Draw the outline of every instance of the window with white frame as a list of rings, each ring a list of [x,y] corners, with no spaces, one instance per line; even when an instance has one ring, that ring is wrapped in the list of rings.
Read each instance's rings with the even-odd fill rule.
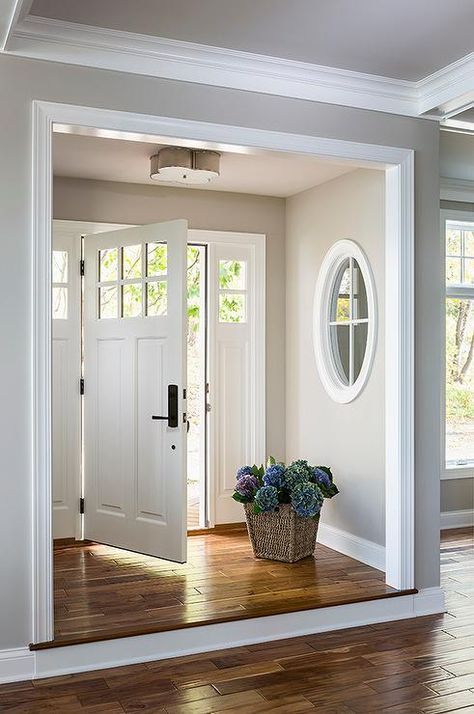
[[[447,218],[444,224],[444,232],[446,255],[446,398],[445,463],[447,469],[466,469],[470,470],[474,468],[474,215],[470,221]]]

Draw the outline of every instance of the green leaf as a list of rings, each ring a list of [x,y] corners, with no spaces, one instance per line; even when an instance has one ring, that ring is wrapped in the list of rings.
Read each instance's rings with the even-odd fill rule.
[[[269,467],[276,464],[276,461],[274,457],[270,455],[268,458],[267,463],[267,467]]]
[[[238,492],[234,492],[232,496],[232,498],[236,501],[240,503],[247,503],[251,502],[252,499],[244,496]]]
[[[255,514],[259,514],[262,513],[262,509],[258,506],[256,502],[254,502],[254,512]]]

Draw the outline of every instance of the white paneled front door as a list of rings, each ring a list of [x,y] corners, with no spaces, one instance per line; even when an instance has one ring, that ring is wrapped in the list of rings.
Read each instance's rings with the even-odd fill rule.
[[[180,562],[186,561],[186,424],[184,392],[186,385],[186,265],[187,221],[179,220],[92,235],[85,238],[84,333],[84,494],[85,498],[84,535],[88,539]]]

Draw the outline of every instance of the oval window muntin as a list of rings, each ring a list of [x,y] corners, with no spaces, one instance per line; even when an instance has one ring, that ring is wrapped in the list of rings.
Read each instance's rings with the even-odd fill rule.
[[[315,356],[318,370],[324,388],[334,401],[341,403],[349,403],[359,395],[368,380],[374,357],[377,328],[377,317],[375,287],[372,271],[365,254],[358,244],[351,240],[339,240],[331,247],[324,258],[319,272],[314,295],[313,340]],[[334,339],[331,333],[331,325],[336,323],[330,318],[334,304],[336,284],[343,274],[344,264],[348,262],[352,267],[354,260],[358,263],[365,285],[367,300],[367,318],[351,321],[353,326],[363,321],[367,326],[367,336],[364,356],[359,374],[351,385],[349,377],[343,380],[346,371],[340,362],[340,352],[334,349]]]

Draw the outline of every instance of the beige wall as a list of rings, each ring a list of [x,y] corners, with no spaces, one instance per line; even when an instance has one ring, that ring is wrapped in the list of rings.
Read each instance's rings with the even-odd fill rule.
[[[384,456],[384,175],[382,171],[357,170],[289,199],[287,205],[287,442],[287,459],[306,458],[312,462],[331,466],[341,493],[331,501],[325,503],[322,518],[325,523],[379,544],[385,544]],[[367,385],[359,397],[350,404],[340,405],[328,396],[319,378],[313,350],[312,327],[314,287],[325,252],[339,239],[353,239],[365,250],[374,274],[378,308],[378,337],[373,367]]]
[[[415,380],[415,584],[419,589],[439,584],[439,482],[440,390],[432,387],[440,383],[442,356],[441,336],[443,287],[433,276],[441,274],[442,256],[440,242],[432,239],[439,234],[439,128],[436,122],[338,106],[208,86],[0,55],[0,95],[7,100],[0,103],[0,231],[1,241],[0,282],[4,299],[0,301],[0,366],[4,376],[0,388],[0,440],[2,496],[0,506],[0,542],[15,545],[0,549],[0,649],[22,647],[32,640],[32,395],[32,311],[34,303],[32,284],[32,103],[33,99],[187,119],[351,141],[415,149]]]
[[[55,178],[53,189],[53,214],[55,219],[134,224],[144,224],[181,218],[187,218],[190,228],[201,229],[263,233],[267,236],[266,247],[267,291],[266,310],[267,330],[266,361],[267,379],[267,452],[284,459],[285,425],[285,393],[283,387],[285,376],[285,287],[285,247],[284,242],[285,220],[285,200],[280,198],[211,191],[65,178]]]

